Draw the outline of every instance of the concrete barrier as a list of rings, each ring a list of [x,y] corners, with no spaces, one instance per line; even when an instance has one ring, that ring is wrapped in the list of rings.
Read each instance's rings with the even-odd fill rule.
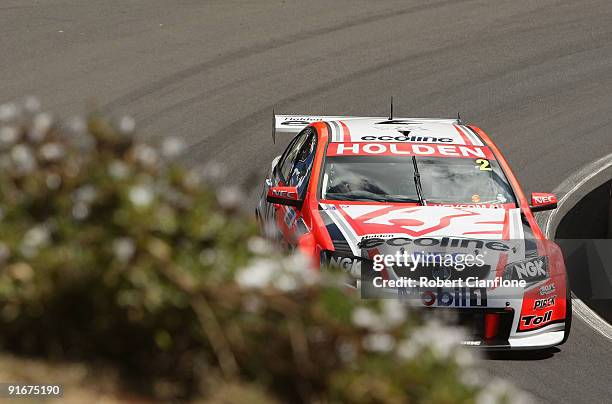
[[[572,290],[574,313],[612,340],[612,264],[612,193],[612,154],[587,165],[566,179],[554,192],[559,197],[559,205],[557,210],[535,215],[547,238],[556,240],[564,252],[570,285]]]

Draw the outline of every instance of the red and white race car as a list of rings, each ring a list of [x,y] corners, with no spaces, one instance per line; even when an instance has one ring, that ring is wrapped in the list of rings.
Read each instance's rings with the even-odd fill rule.
[[[285,245],[301,249],[322,267],[337,266],[345,270],[363,297],[401,298],[414,305],[455,311],[472,333],[466,344],[501,349],[532,349],[559,345],[567,339],[571,323],[571,303],[562,253],[555,243],[546,240],[535,220],[533,212],[556,208],[557,200],[553,194],[533,193],[529,203],[508,164],[496,146],[481,129],[454,119],[440,119],[279,115],[274,118],[274,135],[295,134],[283,154],[274,159],[255,213],[266,234],[279,238]]]

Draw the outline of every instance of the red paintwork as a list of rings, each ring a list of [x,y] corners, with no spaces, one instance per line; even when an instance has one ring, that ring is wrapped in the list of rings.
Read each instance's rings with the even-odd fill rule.
[[[318,138],[316,154],[310,180],[301,211],[286,205],[277,210],[276,221],[287,242],[296,246],[311,258],[315,267],[318,267],[321,250],[335,250],[319,211],[319,203],[340,205],[338,201],[318,200],[318,184],[322,169],[323,155],[338,155],[338,147],[343,144],[345,149],[357,143],[328,143],[329,134],[327,125],[323,122],[315,122],[310,125],[316,129]],[[552,278],[545,284],[555,284],[555,292],[545,296],[540,295],[538,287],[525,292],[520,317],[532,315],[543,315],[547,310],[534,310],[534,301],[555,295],[556,302],[549,320],[544,324],[525,326],[518,325],[520,331],[532,330],[557,321],[564,321],[566,313],[566,280],[564,260],[561,251],[555,243],[546,240],[534,217],[527,199],[507,161],[501,152],[484,131],[473,125],[468,126],[476,132],[486,147],[473,146],[461,129],[456,128],[465,140],[467,146],[454,145],[453,148],[462,147],[481,150],[488,159],[496,159],[510,182],[518,201],[518,206],[532,230],[534,236],[538,241],[538,253],[549,257]],[[445,206],[456,208],[456,214],[445,217],[425,229],[411,231],[405,227],[424,225],[417,217],[392,223],[402,227],[402,231],[416,237],[447,225],[453,220],[464,217],[477,215],[478,209],[476,205],[464,204],[439,204]],[[381,229],[364,222],[370,217],[350,218],[343,209],[337,209],[346,217],[358,234],[389,232],[389,227]],[[288,209],[294,209],[296,217],[302,218],[309,232],[295,240],[295,235],[284,219]],[[485,336],[492,339],[498,331],[499,316],[487,316],[485,324]],[[531,202],[541,204],[557,203],[553,194],[534,193]],[[501,231],[504,239],[508,239],[508,209],[514,208],[514,204],[506,204],[500,207],[506,212]],[[392,205],[389,209],[418,210],[422,208],[417,204],[385,204]],[[501,277],[508,256],[501,255],[497,268],[497,275]],[[347,126],[341,122],[344,141],[350,139]],[[373,202],[342,202],[343,205],[371,205]],[[400,150],[407,151],[411,144],[397,144]],[[384,143],[387,151],[392,143]]]

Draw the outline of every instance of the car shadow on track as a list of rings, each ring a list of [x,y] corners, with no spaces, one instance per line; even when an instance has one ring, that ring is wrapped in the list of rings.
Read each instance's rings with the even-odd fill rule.
[[[532,350],[508,351],[491,351],[485,352],[484,357],[485,360],[500,360],[523,361],[527,361],[542,360],[551,358],[555,354],[562,351],[558,347],[546,348],[548,349]]]

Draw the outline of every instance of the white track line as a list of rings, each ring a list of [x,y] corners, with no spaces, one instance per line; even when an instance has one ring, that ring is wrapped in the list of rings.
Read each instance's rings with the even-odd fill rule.
[[[581,170],[581,172],[591,172],[580,180],[566,193],[561,197],[558,203],[558,209],[548,216],[546,221],[545,234],[547,239],[554,239],[558,224],[553,222],[564,203],[565,203],[588,182],[612,166],[612,153],[590,164]],[[574,297],[572,300],[573,313],[580,318],[592,328],[608,339],[612,341],[612,326],[602,318],[580,299]],[[564,182],[555,190],[556,195],[565,192]],[[601,185],[611,178],[606,178],[587,192],[589,192]],[[567,211],[571,210],[572,206]]]

